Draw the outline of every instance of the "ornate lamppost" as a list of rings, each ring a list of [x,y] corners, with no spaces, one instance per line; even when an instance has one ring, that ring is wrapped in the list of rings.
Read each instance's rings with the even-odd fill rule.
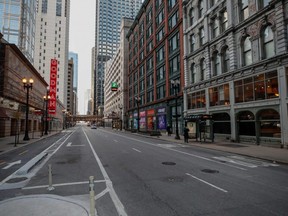
[[[28,132],[28,122],[29,106],[29,89],[31,88],[32,91],[34,81],[31,77],[29,80],[29,84],[28,81],[26,78],[23,78],[22,81],[24,87],[24,91],[25,89],[27,90],[26,95],[26,115],[25,122],[26,120],[25,129],[25,134],[23,139],[24,141],[29,140],[30,140]]]
[[[66,109],[64,109],[62,110],[63,116],[63,131],[66,127],[65,125],[66,123]]]
[[[135,97],[135,99],[137,106],[137,132],[141,131],[140,130],[140,119],[139,106],[141,99],[140,97]]]
[[[178,109],[177,111],[178,106],[177,101],[178,97],[177,95],[179,90],[180,82],[179,80],[171,80],[172,87],[174,91],[175,99],[175,109],[176,107],[175,115],[176,125],[176,129],[175,134],[176,132],[175,139],[179,140],[180,138],[179,134],[178,119]],[[177,89],[177,93],[176,91]]]
[[[43,98],[45,102],[45,133],[43,134],[48,135],[48,126],[49,128],[48,119],[48,103],[50,99],[49,91],[49,87],[47,87],[46,96],[43,97]]]
[[[123,123],[122,112],[123,107],[120,103],[119,107],[120,111],[120,130],[122,130],[122,121]]]

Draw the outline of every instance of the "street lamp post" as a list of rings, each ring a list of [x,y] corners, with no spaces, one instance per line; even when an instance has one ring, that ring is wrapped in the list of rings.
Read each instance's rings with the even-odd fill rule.
[[[49,128],[48,121],[48,103],[50,99],[49,90],[49,89],[47,86],[46,96],[43,97],[45,102],[45,133],[43,134],[48,135],[48,126]]]
[[[25,89],[27,90],[26,95],[26,115],[25,122],[26,120],[25,130],[25,134],[23,140],[30,140],[28,132],[28,122],[29,106],[29,89],[31,88],[32,91],[33,85],[34,80],[31,77],[29,80],[29,84],[28,81],[26,78],[23,78],[22,81],[24,88]]]
[[[137,106],[137,132],[141,131],[140,130],[140,119],[139,106],[141,99],[140,97],[135,97],[135,99]]]
[[[65,124],[66,119],[65,121],[66,115],[66,109],[64,109],[62,110],[63,116],[63,131],[65,128],[65,126],[66,122]]]
[[[122,112],[123,106],[121,105],[119,105],[120,113],[120,130],[122,130],[122,123],[123,121],[122,116]]]
[[[178,98],[176,90],[178,90],[178,89],[180,85],[180,81],[178,80],[171,80],[172,87],[174,91],[175,99],[175,105],[176,111],[175,109],[176,114],[175,116],[176,124],[175,139],[179,140],[180,138],[179,134],[178,119],[178,109],[177,111],[178,107],[177,100]]]

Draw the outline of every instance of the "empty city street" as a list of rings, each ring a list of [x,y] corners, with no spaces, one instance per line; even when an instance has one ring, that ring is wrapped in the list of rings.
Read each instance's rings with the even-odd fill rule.
[[[26,173],[21,175],[21,165],[17,165],[19,169],[12,174],[3,171],[4,164],[1,168],[1,200],[21,196],[37,194],[52,194],[73,199],[89,209],[89,186],[88,181],[90,176],[94,176],[94,181],[96,214],[105,216],[120,215],[154,216],[183,215],[286,215],[288,210],[286,205],[288,186],[287,182],[288,172],[287,166],[233,154],[204,149],[190,145],[180,144],[129,132],[114,131],[110,129],[101,128],[95,129],[82,125],[57,135],[51,136],[51,146],[42,151],[40,147],[38,154],[48,153],[45,157]],[[49,190],[48,169],[48,163],[52,168],[53,190]],[[1,154],[1,160],[5,156]]]

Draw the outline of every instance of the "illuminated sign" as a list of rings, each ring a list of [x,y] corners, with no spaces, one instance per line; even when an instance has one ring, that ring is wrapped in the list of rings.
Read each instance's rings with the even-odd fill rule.
[[[56,59],[51,59],[50,68],[50,88],[49,93],[50,97],[49,104],[49,114],[56,114],[56,104],[57,94],[56,96],[57,90],[57,69],[58,63]]]
[[[111,91],[117,91],[118,89],[118,84],[116,82],[112,82],[111,89]]]

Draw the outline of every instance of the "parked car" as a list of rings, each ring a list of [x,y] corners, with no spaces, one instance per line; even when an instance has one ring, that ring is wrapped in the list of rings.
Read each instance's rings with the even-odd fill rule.
[[[97,129],[97,127],[94,123],[91,127],[91,129]]]

